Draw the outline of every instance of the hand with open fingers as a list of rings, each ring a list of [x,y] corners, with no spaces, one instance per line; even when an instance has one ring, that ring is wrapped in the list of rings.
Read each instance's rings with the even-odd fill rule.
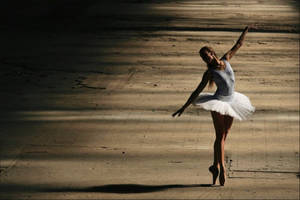
[[[180,109],[171,115],[174,117],[177,115],[178,115],[178,117],[183,113],[185,109],[184,108],[180,108]]]

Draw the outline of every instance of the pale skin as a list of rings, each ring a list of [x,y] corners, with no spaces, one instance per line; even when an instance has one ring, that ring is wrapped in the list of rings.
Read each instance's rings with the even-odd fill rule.
[[[216,134],[216,138],[214,144],[214,161],[212,167],[211,165],[213,176],[213,184],[215,184],[216,178],[220,170],[219,180],[221,185],[224,185],[225,181],[225,174],[224,151],[224,146],[227,135],[231,127],[233,122],[233,118],[227,115],[223,115],[217,112],[213,111],[211,113]],[[225,64],[222,60],[224,59],[228,61],[235,55],[238,50],[243,44],[244,39],[250,28],[253,28],[253,26],[247,26],[243,31],[238,40],[232,48],[226,53],[225,53],[221,59],[217,58],[213,53],[207,50],[200,56],[206,64],[208,64],[215,69],[220,70],[225,70]],[[173,117],[177,116],[179,117],[190,104],[196,99],[206,86],[209,81],[212,77],[208,69],[204,73],[201,81],[197,88],[194,90],[186,102],[179,110],[172,114]]]

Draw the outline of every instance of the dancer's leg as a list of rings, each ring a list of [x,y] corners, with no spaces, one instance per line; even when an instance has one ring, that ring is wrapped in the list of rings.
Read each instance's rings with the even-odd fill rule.
[[[222,149],[221,148],[222,139],[223,141],[225,138],[225,131],[224,116],[216,112],[213,111],[211,112],[212,116],[215,130],[216,138],[214,144],[214,164],[215,166],[219,166],[221,163],[221,157],[222,159],[221,153]]]
[[[225,116],[220,114],[220,113],[215,112],[211,112],[214,124],[215,131],[216,135],[216,139],[214,145],[214,166],[219,166],[220,168],[220,177],[219,177],[221,186],[222,185],[224,185],[225,181],[225,172],[224,153],[224,147],[226,135],[228,133],[226,129],[225,122],[229,123],[228,124],[228,127],[232,126],[231,125],[229,120],[225,120]]]
[[[224,147],[226,138],[228,134],[233,122],[233,118],[230,116],[224,116],[224,129],[225,131],[223,135],[224,135],[224,137],[221,143],[221,156],[220,171],[219,180],[221,185],[224,185],[225,183],[226,172],[225,167],[225,163],[224,159],[225,155],[225,151]]]
[[[227,135],[232,125],[233,121],[233,117],[227,115],[225,116],[224,117],[225,131],[225,141],[227,137]]]

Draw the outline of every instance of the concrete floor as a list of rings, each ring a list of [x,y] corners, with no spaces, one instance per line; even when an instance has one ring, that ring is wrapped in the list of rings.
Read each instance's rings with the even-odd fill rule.
[[[2,6],[3,15],[11,19],[1,25],[0,90],[1,95],[0,132],[0,199],[299,199],[299,17],[299,5],[294,1],[202,1],[116,1],[112,3],[108,1],[65,1],[54,1],[50,4],[32,1],[30,5],[10,3]],[[199,47],[206,45],[214,47],[219,57],[231,48],[245,25],[256,23],[259,29],[250,31],[243,46],[231,61],[236,77],[236,90],[248,96],[256,108],[256,112],[249,120],[240,122],[236,120],[226,142],[226,158],[227,178],[225,187],[211,186],[211,176],[208,171],[213,154],[214,131],[210,113],[191,106],[180,118],[172,118],[171,114],[182,105],[197,86],[206,67],[198,54]]]

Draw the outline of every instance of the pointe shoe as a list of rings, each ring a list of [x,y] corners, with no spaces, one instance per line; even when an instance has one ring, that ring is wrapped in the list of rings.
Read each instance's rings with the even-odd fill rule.
[[[209,171],[212,173],[213,177],[213,185],[215,185],[217,177],[218,177],[219,171],[217,167],[213,165],[209,167]]]
[[[225,171],[223,167],[221,167],[220,170],[219,181],[221,186],[224,186],[225,182]]]

